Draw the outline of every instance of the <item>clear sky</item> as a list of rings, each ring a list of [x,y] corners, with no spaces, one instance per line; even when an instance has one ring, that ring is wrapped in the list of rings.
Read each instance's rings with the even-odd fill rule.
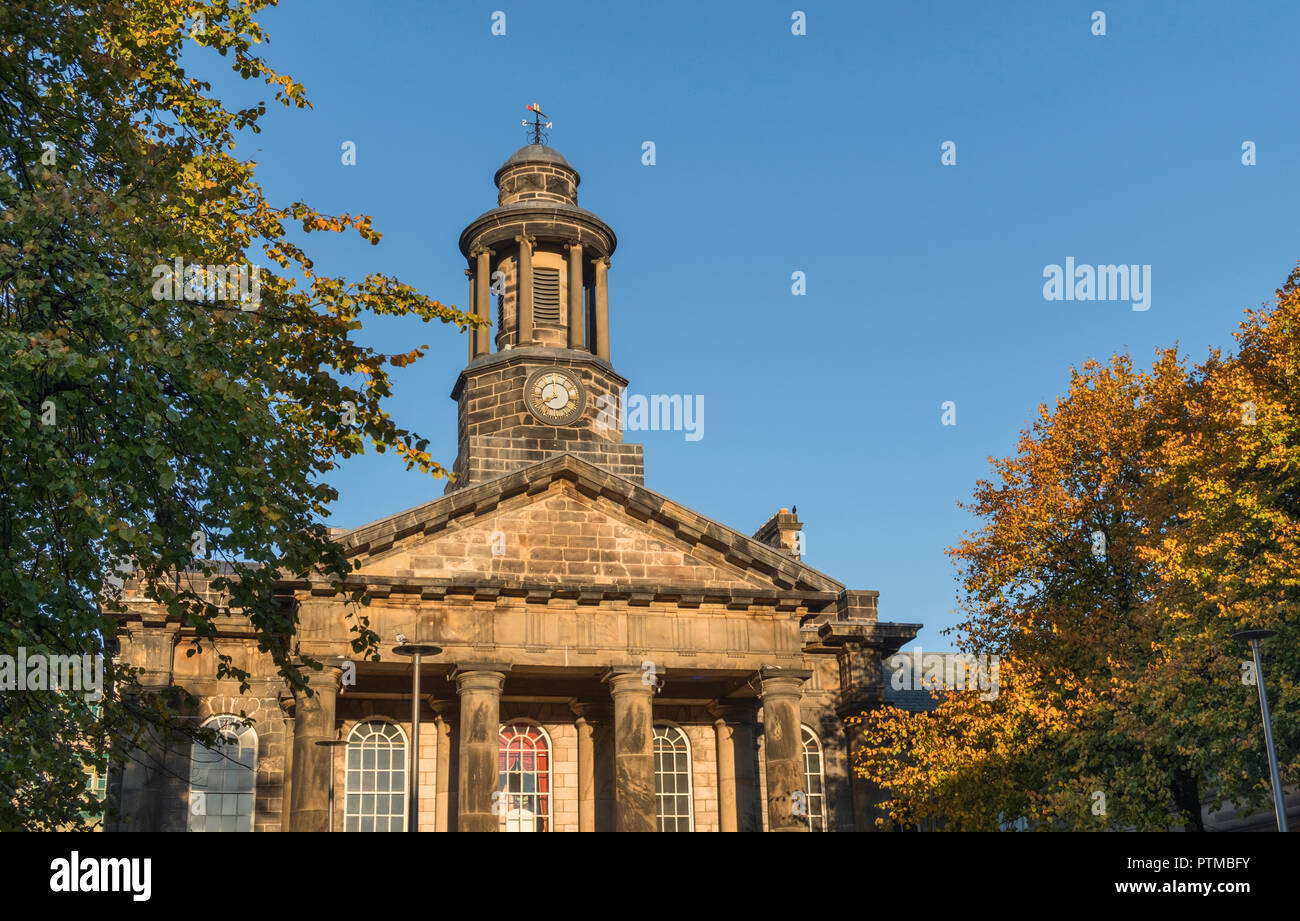
[[[782,506],[797,505],[807,536],[807,562],[854,588],[880,590],[882,619],[924,623],[921,646],[950,648],[940,629],[957,622],[955,569],[944,553],[975,521],[958,507],[1043,403],[1064,392],[1071,366],[1127,349],[1144,366],[1158,347],[1178,343],[1197,359],[1212,345],[1228,347],[1242,310],[1268,300],[1297,260],[1300,146],[1293,37],[1300,32],[1297,2],[848,2],[461,3],[288,0],[264,14],[270,62],[306,85],[314,110],[273,110],[245,148],[272,200],[374,215],[382,244],[311,236],[309,249],[321,270],[357,278],[383,270],[450,304],[466,305],[459,231],[496,202],[492,173],[524,140],[524,104],[537,101],[554,123],[550,141],[582,175],[578,203],[600,215],[620,236],[610,273],[612,360],[635,392],[703,395],[705,437],[688,443],[681,432],[627,433],[646,447],[646,486],[747,534]],[[362,341],[395,353],[428,342],[429,356],[397,374],[393,416],[431,438],[432,453],[449,467],[456,453],[456,408],[448,393],[466,359],[465,338],[449,328],[387,318],[368,326]],[[348,462],[332,480],[341,493],[331,525],[359,525],[441,495],[444,483],[404,469],[391,453]],[[1070,257],[1078,263],[1151,265],[1150,309],[1135,312],[1126,301],[1045,301],[1043,270]],[[196,55],[193,61],[230,100],[269,97],[241,89]],[[341,164],[342,142],[356,142],[357,165]],[[806,13],[806,35],[792,35],[792,9]],[[792,295],[792,272],[806,272],[806,296]],[[1257,166],[1242,165],[1242,142],[1256,144]],[[1093,9],[1106,12],[1106,35],[1093,36]],[[956,166],[941,165],[943,142],[956,143]],[[941,425],[943,402],[956,403],[956,426]],[[655,142],[656,165],[642,165],[642,142]],[[505,36],[491,34],[496,10],[505,13]]]

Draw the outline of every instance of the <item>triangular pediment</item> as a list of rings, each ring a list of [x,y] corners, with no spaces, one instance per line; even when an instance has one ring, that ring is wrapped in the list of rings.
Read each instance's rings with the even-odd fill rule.
[[[631,482],[569,455],[558,456],[483,484],[456,491],[428,503],[349,531],[340,538],[351,556],[362,564],[353,579],[463,584],[510,583],[574,587],[619,585],[634,590],[697,592],[839,592],[843,585],[775,548],[754,540]]]

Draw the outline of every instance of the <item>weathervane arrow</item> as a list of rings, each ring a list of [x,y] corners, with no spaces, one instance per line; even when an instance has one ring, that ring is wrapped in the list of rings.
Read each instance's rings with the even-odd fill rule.
[[[540,108],[540,104],[533,103],[526,106],[526,110],[533,112],[534,120],[530,123],[527,119],[523,120],[522,125],[528,129],[531,135],[531,143],[538,145],[545,144],[548,137],[546,133],[553,125],[549,120],[543,124],[542,119],[546,117]]]

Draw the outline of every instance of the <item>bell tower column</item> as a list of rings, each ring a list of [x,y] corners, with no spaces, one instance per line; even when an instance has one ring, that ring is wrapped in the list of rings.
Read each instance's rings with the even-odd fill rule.
[[[585,349],[583,319],[583,247],[581,243],[571,242],[567,245],[568,287],[568,346],[572,349]]]
[[[610,262],[607,256],[594,260],[595,270],[595,301],[596,351],[597,357],[610,361],[609,331],[608,290],[607,274]]]
[[[518,270],[518,314],[516,347],[530,344],[533,338],[533,269],[532,265],[533,239],[530,235],[525,234],[514,237],[519,245]]]
[[[480,246],[474,253],[476,260],[476,272],[471,287],[474,298],[474,313],[488,324],[490,323],[491,263],[492,250]],[[490,352],[490,326],[486,325],[471,331],[472,350],[471,359]]]

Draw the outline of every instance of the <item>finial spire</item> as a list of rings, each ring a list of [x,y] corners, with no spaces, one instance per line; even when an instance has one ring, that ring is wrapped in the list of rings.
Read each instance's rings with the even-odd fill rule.
[[[522,124],[527,129],[532,144],[545,145],[549,137],[548,132],[552,125],[549,121],[543,123],[542,119],[547,117],[542,112],[538,103],[526,105],[526,109],[534,114],[534,121],[523,120]]]

